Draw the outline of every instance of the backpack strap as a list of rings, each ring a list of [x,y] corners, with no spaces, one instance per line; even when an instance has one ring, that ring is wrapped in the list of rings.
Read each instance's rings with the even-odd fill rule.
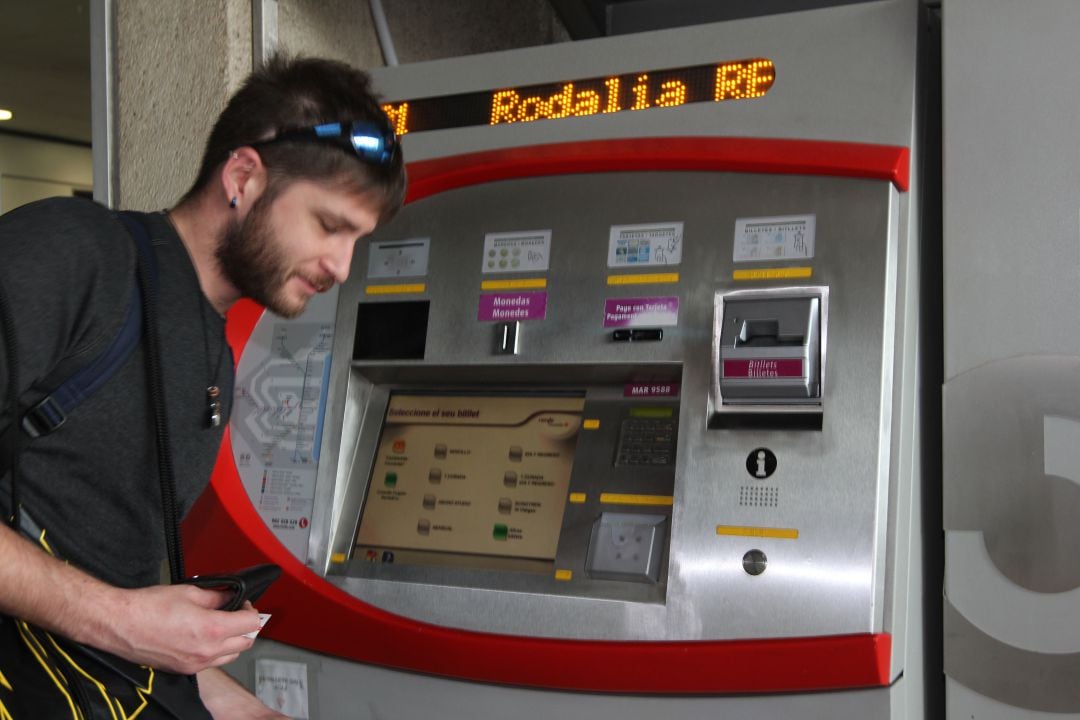
[[[138,249],[137,282],[141,290],[144,345],[150,405],[153,412],[154,432],[162,506],[164,534],[171,581],[176,584],[185,577],[183,554],[179,529],[180,512],[176,497],[175,471],[173,464],[160,347],[158,315],[158,269],[155,256],[147,231],[141,222],[133,214],[122,214],[121,218],[135,239]],[[190,680],[195,683],[194,674]]]
[[[143,292],[138,277],[140,267],[148,268],[146,283],[155,292],[159,278],[156,257],[146,231],[132,213],[122,212],[117,216],[136,242],[136,277],[121,329],[107,348],[92,361],[69,376],[20,417],[17,389],[16,338],[13,318],[10,313],[10,300],[0,292],[0,314],[5,348],[9,361],[10,385],[8,403],[9,422],[0,432],[0,478],[11,472],[11,521],[18,527],[20,516],[16,473],[20,446],[27,440],[49,434],[62,426],[71,412],[109,380],[132,355],[143,334]]]
[[[75,372],[26,412],[22,417],[20,425],[24,433],[32,439],[52,433],[64,424],[69,414],[108,381],[132,355],[142,335],[142,301],[139,283],[134,282],[121,329],[107,348],[91,362]],[[151,282],[156,285],[157,279],[157,265],[152,246],[144,228],[131,214],[124,212],[117,216],[135,239],[138,254],[136,260],[143,257],[151,269]]]

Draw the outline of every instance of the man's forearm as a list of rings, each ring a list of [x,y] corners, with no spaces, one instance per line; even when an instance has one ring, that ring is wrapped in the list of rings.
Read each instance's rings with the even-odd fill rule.
[[[250,606],[234,612],[218,611],[224,594],[186,584],[130,589],[115,588],[45,553],[4,525],[0,529],[0,612],[19,617],[52,632],[117,655],[136,663],[187,674],[229,662],[253,643],[246,635],[259,629],[259,614]]]
[[[108,618],[114,617],[120,597],[116,589],[53,557],[21,536],[4,523],[0,523],[0,601],[0,612],[26,620],[45,629],[81,642],[104,633],[108,626]]]

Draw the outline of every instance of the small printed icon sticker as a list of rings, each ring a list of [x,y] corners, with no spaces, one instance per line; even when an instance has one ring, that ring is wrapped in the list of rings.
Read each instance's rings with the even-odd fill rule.
[[[775,454],[767,448],[761,447],[753,450],[748,456],[746,462],[746,467],[748,472],[752,477],[760,479],[768,478],[775,472],[777,465],[777,460]]]

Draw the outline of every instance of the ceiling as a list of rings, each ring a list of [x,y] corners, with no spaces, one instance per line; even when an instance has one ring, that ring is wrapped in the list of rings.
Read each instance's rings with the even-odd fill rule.
[[[91,139],[90,112],[91,93],[89,0],[0,0],[0,92],[0,108],[12,109],[15,118],[0,124],[0,132],[13,132],[44,136],[88,145]]]

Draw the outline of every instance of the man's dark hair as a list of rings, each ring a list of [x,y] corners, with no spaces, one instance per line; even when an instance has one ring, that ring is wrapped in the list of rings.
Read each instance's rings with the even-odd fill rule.
[[[278,55],[250,75],[219,116],[208,139],[197,178],[183,200],[191,199],[211,182],[220,166],[234,149],[267,140],[282,132],[306,128],[323,123],[361,121],[386,125],[386,118],[370,88],[370,78],[366,73],[341,62],[312,58],[290,58]],[[268,185],[264,193],[269,201],[293,181],[302,179],[322,181],[374,197],[379,205],[380,222],[392,216],[402,204],[406,182],[401,152],[395,152],[390,162],[382,166],[360,161],[357,156],[328,143],[282,141],[256,148],[268,172]]]

